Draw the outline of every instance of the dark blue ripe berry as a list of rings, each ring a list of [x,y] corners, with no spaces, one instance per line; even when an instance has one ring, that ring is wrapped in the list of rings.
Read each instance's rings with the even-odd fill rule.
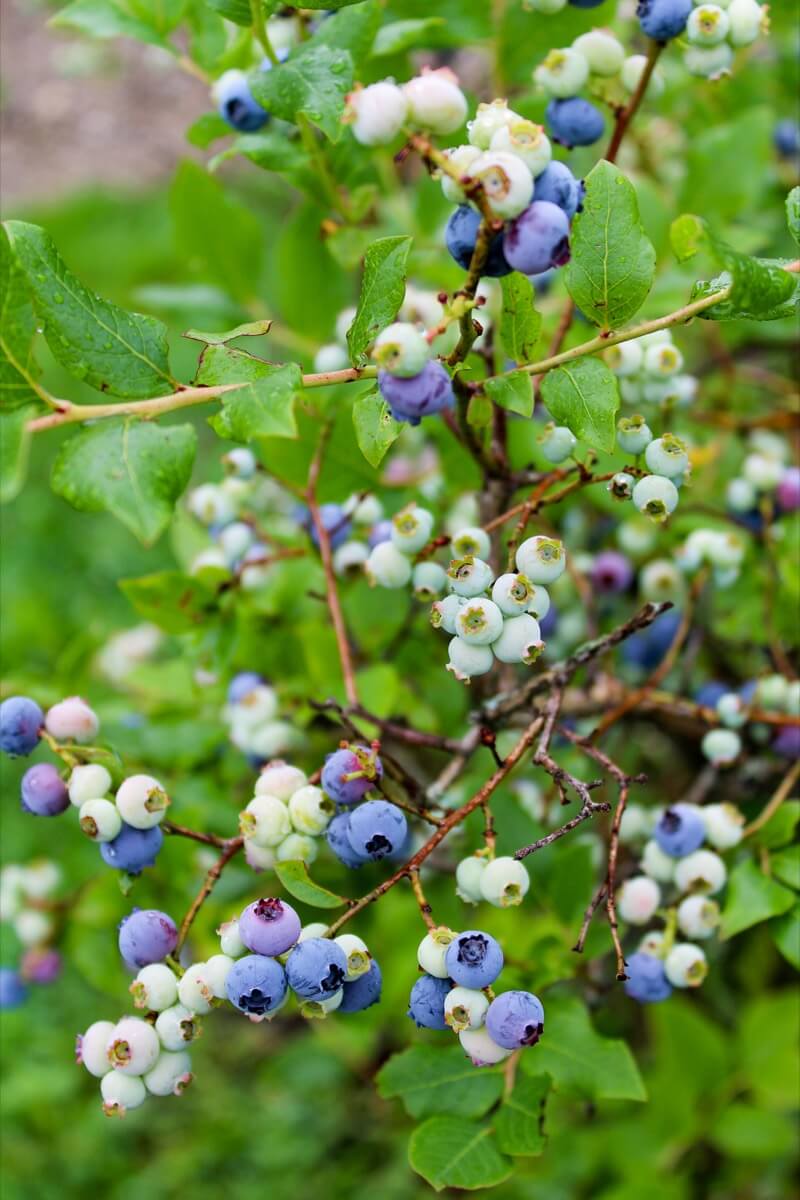
[[[110,866],[133,875],[139,874],[144,868],[153,866],[163,843],[164,836],[161,827],[157,825],[147,829],[139,829],[123,823],[120,833],[111,841],[100,844],[100,852],[104,861]]]
[[[469,205],[461,205],[453,212],[446,227],[445,238],[448,250],[457,263],[464,269],[469,269],[481,220],[480,214]],[[484,276],[498,277],[506,275],[512,270],[503,253],[502,235],[498,234],[492,239],[487,260],[482,271]]]
[[[229,70],[223,74],[217,82],[214,90],[220,116],[233,128],[240,132],[253,132],[261,128],[269,119],[269,115],[253,98],[246,74],[239,70]]]
[[[639,0],[637,13],[643,33],[659,42],[665,42],[678,36],[684,29],[693,6],[691,0]]]
[[[356,851],[353,847],[349,837],[350,821],[350,813],[342,812],[333,817],[326,830],[326,838],[329,846],[341,863],[351,869],[358,869],[368,861],[368,856]]]
[[[790,118],[786,118],[777,123],[773,132],[773,143],[779,155],[784,158],[793,158],[800,155],[800,123]]]
[[[641,1003],[651,1003],[663,1001],[671,994],[672,988],[666,976],[663,962],[657,957],[638,951],[627,960],[626,967],[628,977],[623,987],[627,995]]]
[[[535,180],[534,191],[534,200],[551,202],[563,210],[570,219],[576,214],[582,202],[582,185],[565,163],[554,159]]]
[[[545,117],[550,132],[556,141],[567,147],[592,145],[602,137],[605,126],[603,115],[598,108],[589,101],[579,96],[562,99],[551,99],[546,108]]]
[[[286,972],[289,985],[301,999],[321,1001],[333,996],[344,984],[347,971],[347,958],[341,947],[328,938],[310,938],[297,944],[289,955],[286,965]]]
[[[348,834],[352,848],[356,853],[377,861],[391,856],[404,845],[408,830],[407,821],[403,812],[395,805],[387,801],[367,801],[351,813]]]
[[[44,724],[44,715],[40,707],[31,698],[14,696],[6,699],[0,705],[0,750],[11,756],[28,756],[38,744],[41,730]]]
[[[699,808],[694,805],[678,803],[665,810],[654,829],[654,837],[659,847],[664,853],[673,857],[683,857],[696,851],[705,840],[705,824]]]
[[[448,1028],[445,1018],[444,1006],[446,997],[453,985],[450,979],[443,979],[424,974],[415,981],[410,994],[408,1016],[415,1022],[417,1026],[437,1030],[444,1030]]]
[[[378,963],[372,960],[369,971],[350,982],[345,982],[343,986],[343,999],[337,1011],[341,1013],[352,1013],[364,1010],[379,1001],[382,987],[382,977]]]
[[[226,994],[231,1003],[241,1011],[254,1016],[264,1016],[278,1007],[284,1000],[287,990],[286,974],[280,964],[274,958],[258,955],[248,955],[235,962],[226,979]]]
[[[411,377],[399,377],[382,370],[378,372],[378,383],[381,394],[396,420],[405,421],[412,425],[418,425],[424,416],[431,415],[453,407],[455,402],[451,378],[445,367],[439,361],[429,360],[418,375]]]

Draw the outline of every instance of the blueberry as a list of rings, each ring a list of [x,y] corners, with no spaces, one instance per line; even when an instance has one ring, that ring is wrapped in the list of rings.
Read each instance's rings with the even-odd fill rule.
[[[469,269],[481,220],[480,214],[469,205],[461,205],[452,214],[448,221],[445,234],[447,248],[454,260],[465,270]],[[498,277],[509,274],[512,268],[506,260],[503,250],[502,237],[499,233],[492,238],[486,262],[482,270],[483,276]]]
[[[234,69],[225,72],[217,81],[214,87],[214,95],[218,108],[219,115],[234,129],[240,132],[252,132],[261,128],[269,120],[269,114],[253,99],[246,73]]]
[[[241,940],[248,949],[259,955],[277,955],[285,952],[297,942],[301,928],[300,918],[292,907],[279,899],[273,898],[261,898],[244,909],[239,919],[238,929]]]
[[[445,1000],[453,986],[451,980],[434,977],[423,973],[415,982],[410,993],[408,1016],[415,1022],[417,1026],[437,1030],[444,1030],[448,1028],[445,1017]]]
[[[358,869],[368,861],[368,856],[358,853],[353,847],[349,837],[350,823],[350,814],[345,811],[333,817],[326,830],[325,835],[329,846],[341,863],[351,869]]]
[[[239,1010],[250,1015],[263,1016],[277,1008],[285,998],[287,990],[287,977],[281,965],[273,958],[252,953],[236,961],[227,976],[225,987],[228,999]]]
[[[642,952],[637,952],[627,961],[626,968],[628,977],[624,985],[625,992],[630,997],[642,1003],[651,1003],[663,1001],[671,995],[672,988],[666,977],[663,961],[655,956]]]
[[[544,1026],[544,1010],[540,1000],[532,993],[516,990],[502,993],[493,999],[486,1014],[486,1028],[493,1041],[507,1049],[517,1049],[521,1047],[535,1045],[541,1037]]]
[[[0,706],[0,750],[11,756],[28,756],[38,744],[41,730],[44,724],[44,712],[31,698],[14,696],[4,700]]]
[[[12,1009],[21,1006],[27,998],[27,990],[18,972],[12,968],[4,967],[0,969],[0,1010]]]
[[[730,691],[729,687],[718,681],[709,681],[704,684],[695,692],[694,699],[697,704],[705,707],[716,708],[717,703],[721,697]]]
[[[309,938],[295,946],[287,959],[286,972],[289,985],[301,999],[314,1000],[323,1000],[333,995],[343,986],[347,972],[347,958],[342,948],[330,939],[322,938]]]
[[[661,614],[650,626],[626,640],[622,646],[622,655],[625,662],[648,671],[652,670],[659,665],[670,646],[681,622],[681,614],[673,609]]]
[[[362,801],[366,794],[382,776],[383,770],[381,762],[377,755],[364,745],[355,745],[351,747],[343,747],[327,756],[321,777],[321,787],[338,806],[349,807]]]
[[[153,866],[163,843],[164,835],[159,825],[143,830],[138,829],[123,823],[121,831],[112,841],[101,843],[99,848],[102,859],[110,866],[130,874],[138,874],[146,867]]]
[[[153,963],[162,962],[176,947],[178,935],[177,927],[171,917],[161,911],[134,909],[120,924],[118,941],[120,953],[125,961],[133,967],[141,968]]]
[[[800,123],[790,118],[779,120],[773,131],[773,143],[779,155],[784,158],[794,158],[800,154]]]
[[[45,948],[31,948],[24,953],[21,962],[20,973],[25,980],[38,985],[46,985],[52,983],[60,976],[63,964],[61,955],[57,950]]]
[[[392,523],[390,519],[384,519],[373,525],[369,533],[368,540],[368,544],[371,549],[385,541],[391,541]]]
[[[654,830],[654,838],[661,850],[672,857],[683,857],[692,853],[700,847],[705,838],[705,826],[700,809],[693,805],[679,803],[665,810]]]
[[[405,815],[396,805],[384,800],[365,802],[350,815],[349,835],[351,845],[355,852],[376,861],[391,855],[402,847],[406,839],[408,828]]]
[[[40,763],[26,770],[21,782],[21,805],[24,811],[40,816],[52,817],[59,814],[70,806],[69,795],[66,785],[55,766],[49,763]]]
[[[643,33],[659,42],[665,42],[679,35],[684,29],[692,8],[692,0],[639,0],[637,14]]]
[[[238,704],[258,687],[264,685],[265,681],[261,675],[251,671],[237,673],[230,682],[227,693],[227,700],[230,705]]]
[[[571,5],[578,8],[587,9],[598,7],[605,0],[567,0]]]
[[[568,166],[562,162],[554,159],[536,179],[534,189],[534,201],[548,201],[555,204],[565,212],[568,218],[572,218],[579,209],[582,199],[582,184],[577,180]]]
[[[409,378],[400,378],[383,371],[378,372],[378,384],[382,396],[387,403],[394,418],[400,421],[406,420],[412,425],[418,425],[423,417],[453,407],[455,402],[450,375],[440,361],[430,360],[419,375]]]
[[[615,550],[606,550],[597,555],[592,565],[591,572],[591,581],[599,593],[619,593],[627,590],[633,579],[633,569],[629,560],[625,555]]]
[[[382,978],[380,969],[377,963],[373,960],[368,971],[351,982],[345,982],[343,986],[343,999],[337,1011],[341,1013],[352,1013],[364,1010],[380,1000],[382,985]]]
[[[562,266],[569,261],[569,221],[564,211],[548,201],[535,201],[517,219],[510,224],[504,236],[504,247],[507,258],[514,268],[527,275],[536,274],[555,266]]]
[[[570,97],[562,99],[553,98],[549,102],[544,115],[553,139],[567,147],[592,145],[602,137],[605,126],[603,115],[597,107],[589,101],[580,97]]]
[[[790,760],[800,757],[800,726],[787,726],[780,730],[772,743],[772,752]]]
[[[457,983],[467,987],[479,989],[491,985],[502,970],[504,959],[502,950],[496,939],[485,932],[472,930],[460,934],[448,947],[445,961],[450,977]]]

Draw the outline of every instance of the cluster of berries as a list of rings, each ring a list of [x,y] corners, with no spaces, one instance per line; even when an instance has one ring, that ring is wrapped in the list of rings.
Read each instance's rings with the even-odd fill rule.
[[[683,62],[690,74],[703,78],[716,79],[731,72],[735,50],[749,46],[769,30],[768,5],[762,5],[755,0],[720,0],[716,3],[698,3],[694,0],[695,6],[688,14],[684,31],[689,44],[684,52]]]
[[[496,907],[505,908],[519,905],[529,890],[530,878],[527,869],[522,862],[509,856],[488,857],[485,852],[479,852],[459,861],[456,870],[456,894],[466,903],[477,904],[484,900]],[[526,781],[530,786],[519,793],[524,799],[530,816],[533,808],[534,819],[541,819],[543,813],[541,792],[533,781]]]
[[[674,343],[670,330],[664,329],[609,347],[604,353],[605,362],[617,377],[622,401],[627,405],[656,404],[667,410],[690,405],[697,396],[698,384],[696,377],[682,372],[684,361],[681,351]]]
[[[252,72],[239,69],[228,69],[214,83],[211,90],[211,99],[219,115],[236,132],[249,133],[259,131],[270,119],[270,113],[253,97],[251,85]],[[299,39],[299,28],[293,20],[274,18],[267,21],[266,27],[269,40],[277,58],[281,62],[287,58],[292,47]],[[272,70],[273,63],[269,57],[262,59],[255,69],[258,73]]]
[[[668,432],[656,439],[642,414],[635,414],[629,418],[620,418],[617,425],[617,443],[622,452],[637,457],[643,453],[647,473],[637,479],[627,471],[618,472],[609,483],[609,491],[618,499],[631,498],[637,511],[655,521],[662,522],[677,508],[680,490],[690,479],[690,462],[688,448],[682,439]]]
[[[338,750],[327,756],[321,775],[322,788],[335,806],[336,812],[327,827],[326,836],[330,848],[341,863],[351,869],[357,869],[370,861],[403,859],[409,852],[410,835],[406,816],[398,806],[384,799],[366,799],[368,793],[378,785],[383,776],[383,766],[377,752],[377,744],[370,746],[342,743]]]
[[[722,726],[709,731],[703,738],[702,749],[705,756],[715,767],[728,767],[738,759],[742,749],[740,731],[751,721],[750,712],[753,707],[796,717],[800,716],[800,682],[775,674],[749,682],[738,692],[732,691],[723,684],[714,682],[706,683],[697,696],[697,702],[714,709]],[[790,759],[800,756],[800,727],[787,725],[773,737],[772,750]]]
[[[771,500],[776,510],[782,514],[795,511],[800,507],[800,467],[787,464],[791,451],[786,439],[768,430],[753,430],[748,437],[748,452],[741,466],[740,474],[731,479],[727,486],[726,499],[729,510],[757,531],[761,528],[762,520],[761,505],[764,500]]]
[[[291,724],[278,718],[279,705],[276,692],[260,674],[249,671],[239,673],[232,678],[227,691],[227,701],[222,713],[231,742],[246,756],[252,765],[259,766],[268,760],[286,753],[297,744],[298,733]]]
[[[53,915],[58,906],[53,896],[60,882],[61,872],[56,863],[48,860],[37,860],[25,865],[8,862],[0,871],[0,922],[10,923],[23,950],[17,967],[0,967],[0,1010],[18,1007],[26,1000],[28,984],[45,985],[52,983],[59,977],[62,967],[61,956],[52,944],[56,931]]]
[[[309,864],[316,859],[318,850],[317,839],[325,832],[335,812],[334,802],[319,787],[309,783],[305,772],[275,758],[264,768],[256,781],[254,797],[240,814],[239,821],[247,863],[256,871],[272,869],[278,861],[299,860]]]
[[[408,1015],[417,1026],[434,1030],[452,1029],[458,1036],[462,1048],[476,1067],[493,1065],[506,1059],[513,1051],[536,1045],[544,1030],[544,1010],[541,1001],[531,992],[515,990],[494,994],[492,987],[505,964],[501,945],[490,934],[477,930],[457,933],[446,927],[433,927],[420,943],[417,958],[422,973],[411,988]]]
[[[661,813],[642,852],[640,866],[643,873],[627,880],[618,891],[617,908],[621,920],[636,926],[647,925],[657,915],[665,924],[664,930],[651,930],[627,963],[628,978],[624,986],[628,995],[642,1003],[665,1000],[674,988],[697,988],[707,976],[708,966],[705,953],[696,941],[710,938],[720,922],[720,907],[712,897],[723,889],[727,876],[725,864],[717,850],[728,850],[739,843],[743,835],[744,817],[733,805],[723,803],[702,807],[680,802]],[[645,832],[650,822],[646,810],[639,809],[629,814],[625,838]],[[673,888],[677,897],[667,906],[662,906],[662,888]],[[715,849],[701,848],[707,840]],[[679,934],[691,941],[676,940]]]
[[[608,81],[618,77],[624,89],[631,93],[635,91],[646,65],[646,57],[639,55],[626,57],[622,44],[609,31],[596,29],[579,36],[570,47],[552,49],[534,72],[534,81],[549,98],[545,118],[552,137],[567,148],[592,145],[603,136],[605,125],[603,114],[593,103],[578,94],[586,87],[604,86]]]

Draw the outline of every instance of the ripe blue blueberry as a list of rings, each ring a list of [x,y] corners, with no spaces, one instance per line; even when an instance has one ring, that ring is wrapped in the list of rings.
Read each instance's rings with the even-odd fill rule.
[[[343,986],[347,972],[347,957],[339,945],[327,938],[309,938],[294,947],[286,961],[286,972],[289,985],[302,1000],[323,1000],[333,995]]]
[[[666,976],[662,960],[644,952],[636,952],[627,960],[626,967],[628,977],[624,985],[624,990],[628,996],[642,1003],[651,1003],[663,1001],[671,995],[672,988]]]
[[[445,1016],[445,1000],[452,988],[451,980],[434,977],[423,973],[415,982],[410,993],[408,1015],[417,1026],[437,1030],[444,1030],[448,1028]]]
[[[445,238],[447,248],[454,260],[465,270],[469,268],[474,250],[481,219],[480,214],[469,205],[461,205],[452,214],[446,227]],[[502,236],[498,234],[492,239],[486,262],[482,270],[483,276],[498,277],[509,274],[512,269],[504,256]]]
[[[598,7],[605,0],[567,0],[572,6],[584,9],[588,9]]]
[[[692,9],[692,0],[638,0],[637,13],[643,33],[659,42],[666,42],[678,36],[684,29]]]
[[[120,924],[118,941],[120,953],[125,961],[133,967],[140,968],[150,964],[162,962],[176,947],[178,935],[177,927],[171,917],[162,911],[134,909]]]
[[[486,1014],[486,1027],[493,1041],[507,1049],[517,1049],[524,1046],[533,1046],[540,1040],[544,1026],[544,1010],[541,1001],[533,993],[517,990],[502,993],[493,999]]]
[[[213,91],[219,114],[232,128],[240,132],[252,132],[262,128],[269,118],[269,114],[253,98],[247,77],[243,71],[233,69],[225,72],[216,82]]]
[[[681,623],[681,614],[673,609],[661,614],[650,626],[626,640],[622,646],[622,657],[628,664],[637,666],[647,671],[652,670],[660,663],[670,646]]]
[[[241,703],[247,695],[251,694],[257,688],[264,685],[265,681],[262,676],[254,672],[248,671],[237,673],[230,682],[227,693],[227,700],[230,705],[235,705]]]
[[[12,968],[2,967],[0,971],[0,1010],[12,1009],[21,1006],[27,998],[27,990],[18,972]]]
[[[263,1016],[277,1008],[284,1000],[287,990],[287,979],[283,968],[275,959],[252,953],[236,961],[227,976],[225,987],[228,999],[237,1008],[248,1015]]]
[[[379,757],[365,745],[355,745],[341,748],[326,757],[321,777],[321,786],[328,796],[339,806],[348,807],[359,803],[366,794],[383,775],[383,768]]]
[[[547,201],[556,205],[563,210],[570,219],[576,214],[582,202],[582,186],[565,163],[554,159],[535,180],[534,201]]]
[[[367,855],[359,853],[354,849],[349,837],[350,823],[350,812],[342,812],[333,817],[325,832],[326,839],[330,848],[342,864],[351,869],[357,869],[364,865],[369,860]]]
[[[506,257],[514,268],[527,275],[538,273],[554,266],[561,266],[569,261],[569,221],[564,210],[549,201],[534,201],[507,229],[503,242]]]
[[[455,982],[466,987],[479,989],[491,985],[502,970],[504,959],[502,950],[496,939],[485,932],[472,930],[460,934],[449,946],[446,954],[445,963],[450,976]]]
[[[773,132],[773,143],[779,155],[784,158],[793,158],[800,155],[800,123],[790,118],[786,118],[779,121],[776,125]]]
[[[139,874],[144,868],[153,866],[163,843],[164,835],[159,825],[141,830],[123,823],[120,833],[112,841],[101,843],[99,847],[101,856],[108,865],[131,874]]]
[[[40,816],[52,817],[59,814],[70,806],[69,795],[66,785],[55,766],[49,763],[40,763],[26,770],[21,782],[21,805],[24,811]]]
[[[382,985],[382,978],[380,969],[377,963],[373,960],[368,971],[351,982],[345,982],[343,986],[343,999],[337,1010],[342,1013],[352,1013],[364,1010],[380,1000]]]
[[[387,403],[394,418],[400,421],[407,421],[412,425],[418,425],[423,417],[451,408],[455,402],[450,375],[440,361],[430,360],[419,375],[409,378],[400,378],[383,371],[378,372],[378,384],[382,397]]]
[[[385,541],[391,541],[392,523],[390,519],[384,519],[373,525],[368,536],[368,544],[371,549]]]
[[[0,705],[0,750],[11,756],[28,756],[38,744],[41,730],[44,725],[44,712],[31,698],[14,696],[6,699]]]
[[[704,684],[696,691],[694,696],[695,702],[699,705],[715,709],[718,701],[721,697],[730,691],[730,688],[722,682],[712,680]]]
[[[567,148],[592,145],[602,137],[605,126],[603,115],[597,107],[589,101],[581,97],[574,96],[562,99],[551,98],[546,109],[545,118],[552,137]]]
[[[654,837],[660,849],[665,853],[673,857],[683,857],[698,849],[705,839],[705,826],[701,811],[697,806],[679,803],[667,809],[661,817],[654,830]]]
[[[356,853],[377,861],[393,854],[401,848],[405,842],[408,830],[407,821],[403,812],[396,805],[384,800],[367,802],[353,811],[350,817],[348,836],[352,847]]]
[[[300,934],[301,924],[299,916],[291,906],[276,898],[261,898],[245,908],[240,917],[238,927],[239,935],[244,945],[255,954],[264,955],[275,955],[283,953],[295,945]]]

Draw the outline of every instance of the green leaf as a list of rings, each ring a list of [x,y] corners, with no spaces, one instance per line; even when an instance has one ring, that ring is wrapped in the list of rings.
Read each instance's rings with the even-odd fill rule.
[[[390,447],[400,434],[402,427],[392,416],[387,404],[377,388],[358,397],[353,404],[353,421],[358,445],[362,453],[371,466],[377,468]]]
[[[720,924],[720,936],[725,940],[756,924],[786,912],[793,906],[795,899],[791,891],[762,873],[751,858],[739,862],[732,872],[728,881],[727,897]]]
[[[672,248],[679,262],[689,261],[701,250],[705,250],[724,273],[715,279],[696,283],[692,290],[692,300],[702,298],[730,285],[731,289],[728,297],[699,314],[705,319],[728,320],[744,318],[756,320],[773,320],[792,315],[797,302],[800,286],[797,276],[783,269],[783,264],[777,260],[759,259],[736,251],[712,232],[704,219],[693,214],[684,214],[672,222],[670,233]]]
[[[248,28],[252,25],[253,17],[249,0],[206,0],[207,4],[224,18],[237,25]]]
[[[298,364],[271,364],[244,351],[224,345],[212,344],[203,351],[195,381],[196,385],[211,386],[242,382],[242,387],[221,397],[222,409],[208,420],[219,436],[231,440],[247,442],[263,437],[295,438],[298,434],[294,410],[295,399],[302,386],[302,376]]]
[[[709,1132],[710,1141],[729,1157],[759,1160],[769,1160],[791,1154],[796,1145],[796,1132],[791,1119],[786,1115],[762,1110],[751,1104],[735,1102],[722,1112]]]
[[[795,241],[800,245],[800,186],[795,186],[788,194],[786,200],[786,212],[788,229]]]
[[[73,0],[48,21],[50,25],[59,28],[68,28],[97,39],[106,39],[118,37],[128,37],[165,48],[168,44],[165,28],[161,28],[145,15],[137,13],[132,6],[121,0]]]
[[[555,1086],[591,1099],[622,1099],[644,1101],[647,1097],[645,1087],[632,1054],[626,1042],[620,1039],[605,1038],[595,1032],[584,1004],[573,998],[552,999],[548,1005],[546,1034],[528,1061],[523,1055],[522,1064],[532,1074],[550,1073]]]
[[[107,420],[83,430],[62,444],[53,466],[51,480],[53,490],[81,511],[108,511],[116,517],[145,545],[153,544],[170,521],[175,503],[188,483],[196,450],[196,433],[191,425],[160,426],[149,422],[129,418],[121,420]]]
[[[542,319],[535,307],[535,296],[533,286],[527,277],[517,272],[513,272],[501,279],[503,304],[500,327],[501,338],[507,354],[514,362],[520,365],[533,361],[541,327]]]
[[[528,1078],[518,1078],[510,1097],[505,1098],[494,1120],[494,1128],[500,1150],[513,1156],[536,1156],[542,1153],[547,1142],[542,1129],[545,1103],[551,1084],[550,1076],[540,1075]]]
[[[27,279],[35,308],[44,324],[45,337],[56,359],[74,376],[100,391],[124,398],[147,398],[171,392],[175,384],[169,370],[166,326],[153,317],[130,313],[90,292],[66,267],[49,235],[40,227],[11,220],[5,227],[16,258]]]
[[[634,187],[616,166],[603,160],[591,170],[585,180],[586,188],[582,211],[575,216],[572,227],[571,246],[572,257],[567,268],[566,283],[570,295],[584,314],[604,329],[618,329],[638,311],[650,291],[655,273],[655,251],[642,226]]]
[[[275,873],[286,890],[298,900],[310,906],[326,909],[337,908],[347,903],[346,898],[337,895],[315,883],[310,877],[305,862],[298,860],[291,860],[275,863]]]
[[[217,600],[217,587],[202,575],[190,576],[177,571],[162,571],[140,577],[120,580],[119,587],[140,615],[169,633],[180,634],[205,625],[216,608]]]
[[[598,449],[610,452],[614,449],[616,428],[615,419],[620,403],[618,384],[615,376],[603,362],[596,358],[586,357],[558,368],[546,374],[542,386],[542,399],[556,423],[566,425],[575,436]]]
[[[360,294],[356,314],[346,335],[352,364],[359,366],[366,362],[366,351],[381,331],[393,321],[403,301],[408,261],[412,240],[410,236],[392,236],[375,240],[366,253]]]
[[[769,929],[775,944],[780,952],[794,968],[800,972],[800,937],[797,932],[800,927],[800,901],[792,909],[769,923]]]
[[[300,114],[320,128],[330,142],[340,138],[346,95],[353,85],[353,61],[348,51],[311,42],[295,50],[285,62],[265,72],[256,72],[250,77],[251,89],[255,99],[277,117],[295,123]]]
[[[367,57],[381,21],[382,9],[377,0],[362,0],[322,22],[311,40],[314,46],[324,45],[349,52],[353,62],[357,66]]]
[[[231,134],[231,128],[218,113],[211,112],[203,114],[190,125],[185,133],[186,139],[190,144],[204,150],[215,141]]]
[[[230,330],[219,333],[205,332],[193,329],[187,330],[183,336],[188,339],[203,342],[207,345],[223,345],[239,337],[251,337],[262,336],[268,333],[272,325],[272,321],[268,318],[239,325]]]
[[[195,162],[185,159],[179,166],[170,190],[170,210],[174,224],[178,252],[189,262],[202,264],[205,268],[205,283],[209,278],[224,288],[230,296],[246,305],[253,300],[260,277],[264,236],[260,224],[251,211],[227,195],[221,183]]]
[[[756,844],[771,849],[782,847],[792,840],[796,826],[800,821],[800,800],[786,800],[761,828],[757,830],[753,836]]]
[[[740,1018],[736,1048],[737,1076],[750,1084],[757,1104],[764,1108],[789,1109],[797,1106],[797,1080],[800,1076],[800,1008],[797,987],[786,987],[779,991],[757,994],[748,1002]]]
[[[30,436],[26,431],[27,422],[38,414],[40,410],[37,405],[25,405],[9,411],[0,412],[0,503],[5,503],[13,499],[22,488],[27,471]]]
[[[467,408],[467,423],[476,430],[486,429],[491,425],[493,417],[493,405],[489,396],[479,393],[475,393],[470,397]]]
[[[494,403],[507,410],[529,418],[533,411],[533,386],[531,376],[525,372],[520,370],[487,380],[484,386],[484,391]]]
[[[459,1046],[443,1047],[417,1045],[393,1055],[383,1066],[376,1077],[379,1094],[385,1099],[400,1099],[410,1116],[417,1118],[441,1112],[470,1119],[481,1116],[499,1099],[503,1089],[502,1068],[484,1068],[477,1072]]]
[[[429,33],[442,30],[446,25],[445,17],[435,17],[401,20],[388,23],[379,30],[372,48],[372,57],[391,56],[412,48],[419,48],[425,45],[425,39]]]
[[[262,169],[278,173],[290,183],[317,198],[319,194],[319,181],[309,163],[308,156],[301,144],[288,138],[283,132],[269,128],[262,132],[238,137],[231,148],[216,157],[209,166],[213,170],[221,162],[239,153]]]
[[[409,1162],[413,1169],[431,1184],[437,1192],[449,1187],[471,1190],[495,1186],[509,1177],[513,1168],[509,1159],[500,1154],[490,1126],[472,1123],[452,1116],[435,1116],[428,1119],[413,1132],[409,1144]]]
[[[5,231],[0,226],[0,409],[7,410],[23,405],[28,406],[39,399],[34,384],[40,372],[33,353],[36,324],[27,281],[13,254]],[[3,430],[12,428],[4,423]]]
[[[795,890],[800,890],[800,845],[795,845],[784,849],[772,856],[770,860],[771,872],[774,877]]]

